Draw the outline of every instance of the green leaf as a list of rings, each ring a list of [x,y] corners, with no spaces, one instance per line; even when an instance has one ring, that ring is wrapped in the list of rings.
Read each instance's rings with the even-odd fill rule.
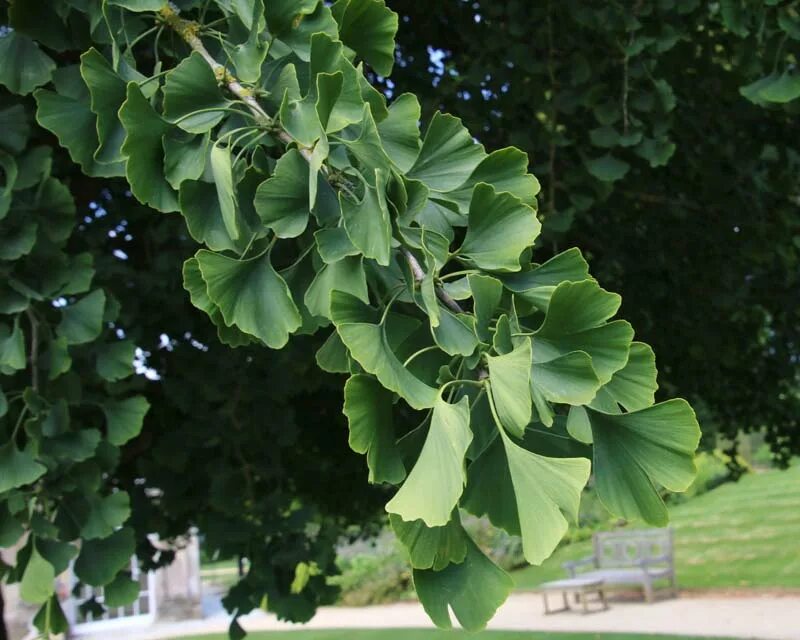
[[[117,114],[127,94],[125,81],[116,73],[109,62],[96,49],[92,48],[81,56],[81,75],[86,83],[91,97],[91,109],[97,116],[96,124],[99,147],[95,152],[95,159],[102,163],[118,163],[126,160],[120,150],[126,134]]]
[[[317,110],[317,103],[316,96],[310,93],[301,100],[291,100],[287,91],[284,97],[279,112],[280,124],[292,138],[305,147],[311,147],[321,138],[325,137],[325,132]]]
[[[35,541],[32,546],[31,554],[24,571],[20,585],[20,597],[27,602],[37,604],[43,603],[50,599],[54,592],[55,571],[53,567],[38,551]]]
[[[0,504],[0,547],[5,548],[14,546],[21,538],[25,532],[24,528],[17,519],[13,517],[9,510],[6,501]]]
[[[173,189],[179,189],[184,181],[194,181],[200,179],[205,170],[210,138],[210,134],[199,136],[183,132],[176,129],[170,131],[163,136],[162,143],[164,154],[164,163],[165,177]],[[185,213],[183,204],[181,202],[181,210]]]
[[[319,255],[326,264],[333,264],[349,256],[359,255],[359,251],[352,243],[347,235],[346,231],[342,226],[330,229],[321,229],[316,231],[314,235]]]
[[[0,129],[4,132],[2,138],[0,138],[0,146],[12,153],[17,154],[25,148],[30,132],[30,127],[26,110],[21,104],[15,104],[0,110]]]
[[[140,434],[143,424],[144,418],[149,410],[150,404],[144,396],[134,396],[123,400],[113,401],[106,401],[103,405],[103,411],[106,419],[107,439],[111,444],[119,446],[123,445]]]
[[[309,175],[307,163],[296,149],[290,149],[277,162],[273,176],[261,183],[257,189],[254,204],[256,211],[264,224],[273,230],[278,237],[285,238],[297,237],[306,229],[310,215],[309,196]]]
[[[38,107],[36,116],[37,121],[42,127],[52,132],[58,139],[61,146],[67,149],[73,161],[79,164],[87,175],[102,177],[124,175],[124,163],[108,165],[98,163],[93,157],[98,146],[97,131],[97,116],[91,111],[89,96],[85,86],[81,86],[70,95],[39,89],[34,94]],[[63,76],[70,77],[70,84],[83,83],[78,71],[78,66],[59,69]]]
[[[69,623],[62,609],[57,595],[54,594],[38,611],[33,620],[33,624],[42,634],[46,633],[55,634],[65,634],[69,629]]]
[[[531,364],[531,340],[526,337],[508,354],[496,356],[486,356],[489,370],[490,398],[494,405],[501,426],[516,436],[521,437],[527,425],[531,420],[531,403],[530,386]]]
[[[668,522],[668,512],[655,485],[660,485],[672,491],[684,491],[695,478],[694,454],[700,438],[700,430],[694,412],[685,400],[674,399],[637,411],[616,415],[607,414],[587,408],[594,444],[594,465],[598,495],[604,504],[612,513],[628,519],[641,518],[653,525],[662,526]]]
[[[350,294],[337,291],[331,293],[331,317],[344,344],[354,359],[369,373],[375,375],[384,387],[399,394],[412,408],[420,410],[433,407],[436,402],[437,391],[423,382],[409,371],[396,356],[387,336],[385,323],[375,324],[376,319],[372,309]]]
[[[176,195],[165,176],[164,157],[162,138],[171,129],[170,125],[159,116],[144,96],[135,82],[129,82],[127,92],[127,98],[119,112],[119,117],[126,131],[127,136],[122,146],[122,153],[127,157],[126,174],[133,195],[141,202],[163,212],[175,211],[179,209]]]
[[[472,137],[459,119],[436,111],[428,128],[419,155],[405,177],[422,181],[430,188],[437,191],[450,191],[463,184],[485,156],[483,146],[474,142]]]
[[[340,192],[339,199],[345,228],[350,239],[354,246],[358,248],[365,257],[375,259],[381,266],[388,266],[391,255],[391,247],[392,229],[386,197],[386,174],[380,170],[375,170],[375,187],[365,184],[365,191],[361,201],[355,201]]]
[[[13,93],[24,95],[28,94],[34,89],[50,81],[56,65],[52,59],[42,51],[34,40],[11,29],[0,35],[0,59],[3,63],[0,67],[0,83]]]
[[[305,293],[304,302],[312,315],[324,318],[330,318],[331,293],[335,289],[353,295],[365,303],[369,303],[369,299],[366,276],[361,256],[346,257],[335,263],[323,265],[316,275]]]
[[[351,124],[361,122],[364,116],[364,100],[359,84],[359,77],[358,72],[351,62],[345,57],[343,44],[326,33],[316,33],[311,38],[310,61],[310,73],[312,77],[319,77],[323,74],[342,74],[341,86],[333,106],[327,110],[327,118],[324,124],[326,133],[338,132]]]
[[[550,458],[535,453],[516,444],[501,431],[501,438],[496,439],[489,447],[470,467],[468,486],[464,499],[464,507],[477,516],[487,514],[492,522],[513,535],[522,535],[524,557],[533,564],[540,564],[552,553],[568,528],[566,516],[576,523],[581,493],[590,475],[590,462],[584,458]]]
[[[676,145],[667,139],[663,138],[651,139],[653,138],[645,138],[634,150],[639,156],[649,161],[650,166],[654,168],[666,165],[676,149]]]
[[[391,168],[391,162],[384,149],[370,105],[364,104],[360,122],[361,126],[357,134],[351,135],[351,131],[356,131],[355,127],[342,133],[347,135],[337,139],[342,141],[348,150],[358,161],[362,169],[362,173],[369,183],[373,183],[372,177],[375,171],[379,170],[388,174]]]
[[[68,341],[62,336],[58,336],[50,342],[49,349],[47,355],[47,369],[49,370],[48,379],[53,380],[70,370],[72,364],[72,360],[68,348]]]
[[[216,189],[216,193],[223,222],[228,236],[234,241],[239,239],[240,231],[237,210],[236,194],[233,182],[233,176],[230,150],[226,147],[213,145],[210,152],[210,165]]]
[[[444,195],[446,199],[456,203],[462,213],[468,213],[474,188],[478,183],[486,183],[492,185],[497,193],[509,193],[535,209],[537,205],[536,195],[540,190],[539,182],[532,174],[528,173],[528,155],[519,149],[512,147],[508,147],[496,151],[485,157],[475,169],[465,183],[455,190]]]
[[[474,316],[467,314],[455,314],[440,305],[438,309],[439,317],[439,324],[431,330],[436,343],[446,354],[451,355],[471,356],[479,344],[476,333]]]
[[[12,231],[6,230],[3,238],[0,242],[0,260],[14,261],[30,253],[36,243],[38,226],[36,222],[28,222]]]
[[[349,432],[349,446],[358,453],[366,454],[369,471],[369,482],[398,484],[405,479],[406,474],[396,441],[392,412],[393,404],[393,394],[382,386],[373,377],[362,374],[349,377],[344,390],[344,413],[348,420]]]
[[[106,297],[103,290],[97,289],[76,302],[62,309],[62,318],[57,328],[58,334],[66,339],[69,344],[83,344],[91,341],[98,337],[103,327],[103,316],[106,304]]]
[[[398,15],[386,6],[384,0],[339,0],[332,6],[332,13],[339,26],[339,36],[344,43],[352,49],[382,76],[390,75],[393,67],[395,46],[394,38],[398,28]]]
[[[418,123],[421,117],[421,109],[417,97],[410,93],[404,93],[397,98],[388,109],[388,116],[377,125],[379,135],[386,153],[396,167],[405,173],[412,167],[420,151],[420,135]]]
[[[319,3],[319,0],[272,0],[265,3],[265,16],[270,32],[279,37],[296,28],[298,23],[306,16],[313,13]]]
[[[452,624],[449,612],[451,608],[461,626],[470,631],[477,631],[483,628],[506,599],[514,587],[514,582],[508,574],[497,566],[479,550],[471,539],[467,539],[467,552],[463,562],[449,565],[441,571],[414,569],[413,579],[417,594],[425,610],[435,624],[441,628],[451,628]]]
[[[208,287],[208,297],[220,310],[227,326],[235,326],[242,331],[259,339],[272,348],[282,348],[286,343],[291,333],[301,326],[302,320],[285,281],[276,273],[271,264],[269,254],[265,253],[248,260],[238,260],[205,250],[200,250],[196,255],[202,276]]]
[[[280,36],[281,41],[287,45],[301,60],[307,61],[311,58],[312,40],[318,34],[322,33],[333,39],[337,38],[337,26],[329,7],[323,2],[318,2],[313,12],[303,16],[292,23],[292,28]],[[291,2],[296,7],[297,3]],[[303,4],[308,0],[302,0]],[[267,2],[268,8],[271,3]]]
[[[405,521],[395,514],[390,514],[390,524],[397,537],[408,551],[411,566],[415,569],[432,569],[436,571],[440,571],[452,563],[458,564],[464,561],[467,553],[468,537],[461,525],[459,515],[455,511],[452,518],[446,525],[439,527],[429,527],[421,520],[410,522]]]
[[[0,325],[0,367],[5,368],[12,371],[25,369],[27,363],[24,333],[20,326],[18,315],[13,324],[13,329],[9,332],[5,325]]]
[[[95,494],[88,496],[89,508],[89,514],[81,529],[81,537],[85,540],[89,540],[108,537],[130,517],[131,513],[130,500],[128,494],[122,490],[107,496],[101,497]]]
[[[590,174],[599,180],[605,182],[614,182],[623,178],[628,173],[630,166],[628,163],[609,154],[597,158],[584,160],[584,163]]]
[[[131,579],[129,573],[125,572],[121,572],[115,577],[113,581],[104,587],[103,596],[103,604],[108,607],[125,607],[133,603],[138,599],[140,592],[140,586],[138,582]]]
[[[135,12],[157,11],[163,8],[165,4],[163,0],[106,0],[109,5],[120,6]]]
[[[618,309],[620,302],[619,296],[605,291],[594,280],[586,280],[578,282],[562,282],[553,291],[544,321],[534,336],[533,358],[535,363],[546,362],[575,351],[584,351],[591,356],[594,370],[601,383],[606,384],[617,370],[622,368],[627,361],[633,330],[627,322],[621,321],[606,322]]]
[[[524,250],[531,246],[539,234],[541,226],[532,208],[524,204],[517,198],[508,193],[497,193],[493,187],[480,183],[474,190],[469,212],[467,232],[459,252],[463,257],[467,258],[479,268],[498,271],[520,271],[520,256]]]
[[[540,362],[532,364],[531,377],[531,385],[537,389],[546,400],[557,403],[563,403],[573,405],[589,404],[596,394],[601,385],[592,365],[592,359],[586,352],[575,351],[546,362]]]
[[[340,337],[335,330],[328,337],[323,345],[317,352],[315,358],[318,365],[322,370],[331,373],[350,373],[348,352]]]
[[[492,338],[487,328],[502,297],[503,285],[499,280],[489,276],[477,274],[469,274],[468,281],[474,302],[474,312],[476,319],[476,325],[477,333],[481,340],[488,341]]]
[[[46,458],[51,458],[57,461],[81,462],[90,458],[94,455],[101,440],[100,432],[96,429],[82,429],[78,431],[70,431],[47,439],[42,442],[40,454]]]
[[[645,343],[637,342],[632,342],[627,363],[623,368],[616,372],[612,378],[604,388],[616,402],[620,404],[628,411],[637,411],[653,405],[655,398],[655,392],[658,388],[655,355],[651,347]]]
[[[466,478],[464,470],[466,452],[472,440],[472,433],[469,427],[469,400],[465,396],[456,404],[448,404],[439,394],[434,405],[430,428],[419,457],[404,483],[395,495],[386,505],[387,512],[396,514],[406,521],[422,520],[430,527],[446,525],[463,491]]]
[[[780,75],[771,76],[770,81],[760,86],[757,94],[759,98],[767,102],[782,104],[792,101],[800,97],[800,74],[787,70]]]
[[[39,479],[47,471],[46,467],[36,461],[30,449],[20,450],[12,440],[0,447],[0,468],[3,472],[0,476],[0,494],[32,483]]]
[[[190,234],[196,241],[206,244],[212,251],[233,251],[240,254],[244,249],[251,238],[245,240],[242,236],[238,241],[234,241],[229,234],[221,208],[216,186],[206,182],[187,180],[180,185],[179,202]],[[242,221],[237,219],[237,223]]]
[[[75,573],[78,578],[89,585],[98,587],[106,585],[112,582],[120,570],[129,565],[130,561],[135,549],[134,530],[128,527],[124,527],[107,538],[85,541],[74,566]]]
[[[164,100],[164,117],[186,131],[192,133],[205,133],[218,124],[226,114],[225,110],[231,103],[223,97],[213,70],[198,52],[192,52],[167,74],[163,88]]]
[[[572,281],[576,282],[590,279],[588,264],[578,248],[572,248],[557,255],[540,265],[535,265],[529,270],[500,276],[506,288],[523,299],[533,304],[541,311],[546,311],[552,294],[556,286],[565,281]]]
[[[98,353],[96,364],[97,373],[103,378],[108,381],[113,382],[121,380],[133,374],[133,363],[136,346],[132,341],[126,340],[103,345]]]

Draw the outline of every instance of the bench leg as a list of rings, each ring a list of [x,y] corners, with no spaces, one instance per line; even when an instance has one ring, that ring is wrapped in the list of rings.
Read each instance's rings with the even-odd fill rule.
[[[608,610],[609,608],[605,594],[604,590],[600,589],[598,592],[603,608],[602,610]]]
[[[543,590],[543,594],[544,609],[545,615],[549,615],[551,612],[549,609],[548,605],[547,592]]]
[[[677,598],[678,594],[678,592],[675,573],[673,572],[670,576],[670,585],[672,596],[673,598]]]
[[[588,598],[585,593],[581,594],[581,598],[582,612],[584,615],[589,613],[588,606]]]
[[[564,610],[568,610],[570,608],[569,605],[567,593],[566,591],[562,591],[562,597]]]
[[[645,599],[647,603],[652,603],[654,600],[654,594],[653,585],[651,581],[644,582],[644,589]]]

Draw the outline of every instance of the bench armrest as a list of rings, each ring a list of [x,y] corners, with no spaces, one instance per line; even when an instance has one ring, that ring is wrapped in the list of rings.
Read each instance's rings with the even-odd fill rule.
[[[567,571],[572,578],[576,577],[577,569],[584,566],[595,566],[595,556],[591,555],[574,561],[569,561],[562,563],[562,567]]]
[[[673,565],[673,559],[671,555],[664,555],[661,556],[643,559],[639,560],[639,564],[642,569],[646,569],[649,567],[656,565],[665,565],[671,569]]]

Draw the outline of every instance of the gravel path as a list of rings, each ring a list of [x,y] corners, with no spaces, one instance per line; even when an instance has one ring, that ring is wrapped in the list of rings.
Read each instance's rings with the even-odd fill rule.
[[[511,596],[489,625],[491,629],[546,631],[631,632],[708,636],[723,636],[764,640],[800,640],[800,595],[778,596],[774,595],[733,597],[688,597],[664,600],[649,605],[641,602],[611,602],[610,610],[583,616],[576,611],[544,616],[541,595],[535,593],[519,593]],[[311,622],[303,626],[279,622],[272,616],[258,612],[240,619],[247,631],[337,628],[428,628],[433,626],[418,603],[399,603],[359,608],[323,607]],[[162,640],[193,634],[225,632],[229,621],[224,613],[218,610],[205,619],[170,623],[161,623],[142,630],[124,629],[125,640]]]

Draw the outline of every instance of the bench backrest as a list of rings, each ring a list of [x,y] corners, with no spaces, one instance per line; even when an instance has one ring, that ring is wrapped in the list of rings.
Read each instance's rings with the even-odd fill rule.
[[[672,565],[673,549],[672,528],[662,528],[664,529],[625,530],[595,533],[593,537],[594,554],[597,564],[600,568],[616,568],[637,566],[643,561],[662,561]]]

